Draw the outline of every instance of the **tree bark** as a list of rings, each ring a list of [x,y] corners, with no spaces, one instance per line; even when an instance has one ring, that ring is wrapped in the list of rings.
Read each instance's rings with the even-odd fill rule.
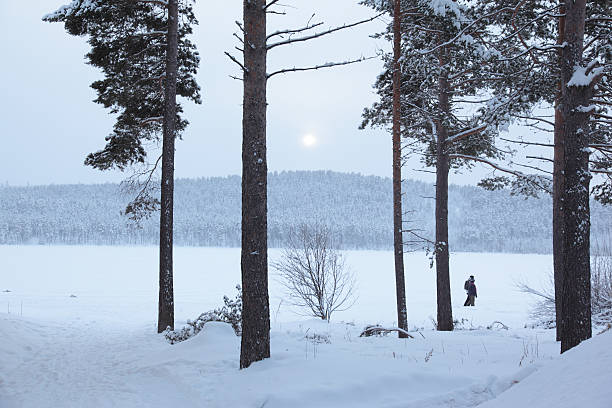
[[[562,94],[561,89],[561,79],[559,78],[555,110],[554,141],[553,187],[553,261],[556,317],[556,340],[561,341],[562,310],[563,266],[563,218],[562,207],[563,185],[564,172],[563,171],[564,154],[563,133],[563,117],[560,108]],[[562,44],[564,40],[565,18],[560,16],[558,27],[558,39],[557,44]],[[562,3],[558,14],[563,15],[566,11]],[[560,65],[563,57],[562,51],[559,51],[559,61]]]
[[[448,224],[448,181],[450,161],[446,148],[446,142],[448,135],[447,118],[450,114],[448,71],[443,67],[446,63],[446,49],[442,48],[440,52],[439,63],[442,71],[439,78],[439,93],[438,97],[439,109],[441,117],[437,120],[436,127],[437,144],[436,161],[436,244],[435,250],[437,283],[437,329],[441,331],[453,331],[452,309],[450,288],[449,265]]]
[[[267,84],[266,61],[267,56],[266,41],[266,0],[244,0],[243,6],[244,20],[244,64],[243,133],[242,160],[243,164],[242,179],[242,236],[241,263],[243,298],[243,321],[241,345],[240,368],[247,368],[254,362],[270,357],[270,330],[268,284],[267,229],[267,176],[266,141],[266,88]]]
[[[561,68],[562,91],[561,106],[562,124],[564,144],[564,170],[565,174],[562,205],[564,238],[563,245],[562,320],[561,353],[565,352],[591,336],[590,240],[589,186],[591,177],[589,170],[589,114],[578,108],[589,106],[593,93],[593,86],[567,86],[577,68],[582,65],[586,0],[577,0],[573,2],[566,2],[565,33],[565,44]]]
[[[160,234],[160,252],[158,320],[158,332],[160,333],[167,328],[174,329],[173,265],[173,205],[174,183],[174,160],[176,129],[176,93],[178,46],[178,0],[168,0],[168,24],[166,66],[165,95],[163,126],[162,166],[161,189]]]
[[[393,84],[393,134],[392,138],[393,150],[393,215],[394,237],[394,252],[396,287],[396,296],[398,323],[398,327],[405,331],[408,331],[405,286],[403,250],[403,216],[402,205],[401,142],[401,66],[400,62],[401,50],[401,7],[400,0],[395,0],[394,11],[394,23],[393,27],[394,35],[394,61]],[[403,338],[409,337],[403,332],[398,330],[398,337]]]

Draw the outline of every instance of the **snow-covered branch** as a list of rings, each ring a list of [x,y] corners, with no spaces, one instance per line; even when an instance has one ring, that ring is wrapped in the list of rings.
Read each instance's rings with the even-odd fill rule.
[[[269,40],[274,37],[277,36],[289,35],[302,33],[302,32],[310,30],[320,26],[324,24],[323,22],[318,22],[320,23],[308,24],[307,26],[300,28],[296,29],[292,29],[280,30],[270,34],[267,36],[267,40]]]
[[[449,137],[445,142],[448,144],[451,144],[459,141],[472,135],[480,133],[487,129],[488,125],[481,125],[481,126],[465,130]]]
[[[386,334],[395,331],[403,334],[413,339],[415,338],[407,331],[397,327],[386,327],[376,325],[372,326],[368,326],[364,329],[360,335],[360,337],[368,337],[373,335],[377,335]]]
[[[242,70],[244,73],[248,73],[248,71],[246,67],[232,55],[228,52],[224,52],[224,54],[230,58],[230,60],[237,64]]]
[[[340,66],[348,65],[361,62],[372,59],[378,57],[372,56],[374,57],[362,57],[358,59],[345,61],[341,62],[331,62],[319,65],[308,67],[296,67],[278,70],[267,75],[268,79],[276,75],[281,74],[292,72],[296,72],[316,70],[333,67]]]
[[[318,33],[302,37],[296,38],[292,38],[267,45],[267,49],[270,50],[279,46],[286,45],[299,42],[302,42],[318,38],[343,30],[361,25],[372,21],[378,18],[385,13],[380,13],[370,18],[353,23],[344,25],[337,27]]]
[[[534,176],[531,176],[518,171],[503,167],[498,164],[486,159],[480,157],[461,154],[450,154],[448,158],[456,158],[475,161],[480,162],[486,164],[495,169],[505,173],[513,175],[526,181],[544,191],[550,193],[549,187],[543,185],[534,179]]]

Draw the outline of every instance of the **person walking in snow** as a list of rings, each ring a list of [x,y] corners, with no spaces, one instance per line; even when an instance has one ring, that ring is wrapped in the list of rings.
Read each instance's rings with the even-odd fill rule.
[[[464,282],[464,289],[466,292],[466,299],[464,303],[464,306],[468,306],[470,300],[468,292],[470,283],[470,280],[474,280],[474,276],[473,275],[469,275],[471,276]]]
[[[468,297],[466,301],[467,304],[463,304],[466,306],[475,306],[475,299],[477,296],[477,291],[475,283],[475,279],[471,275],[467,282],[468,283],[467,288],[467,293]]]

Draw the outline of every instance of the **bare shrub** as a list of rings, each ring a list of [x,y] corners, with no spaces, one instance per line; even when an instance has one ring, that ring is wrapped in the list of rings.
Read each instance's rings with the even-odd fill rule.
[[[556,328],[556,313],[554,287],[554,278],[552,272],[548,276],[548,280],[542,289],[540,290],[535,289],[523,282],[516,283],[516,286],[519,291],[536,296],[538,300],[532,307],[529,313],[529,317],[531,321],[531,326],[535,327],[550,328]]]
[[[283,250],[281,258],[278,262],[272,263],[272,267],[277,271],[281,283],[285,289],[290,303],[305,311],[306,315],[318,317],[324,320],[329,320],[333,312],[345,310],[354,304],[355,279],[352,273],[345,265],[344,258],[333,245],[332,239],[329,229],[323,226],[313,226],[302,225],[290,231],[287,248]]]
[[[592,319],[594,324],[601,325],[612,323],[612,252],[607,255],[598,255],[593,258],[591,267],[592,293]]]
[[[595,255],[591,259],[591,293],[592,321],[595,326],[604,326],[612,322],[612,248],[606,245],[598,245],[594,250]],[[554,282],[553,276],[551,272],[548,281],[542,290],[537,290],[524,283],[519,283],[515,286],[522,292],[532,294],[538,297],[539,299],[530,312],[530,317],[533,321],[533,325],[539,327],[553,328],[556,326],[555,307]]]

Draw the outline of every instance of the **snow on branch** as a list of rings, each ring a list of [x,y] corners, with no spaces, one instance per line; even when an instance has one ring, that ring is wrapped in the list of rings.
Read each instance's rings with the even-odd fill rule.
[[[164,118],[163,116],[159,116],[157,117],[153,117],[142,120],[139,123],[142,125],[146,125],[152,123],[157,123],[161,122]]]
[[[450,154],[449,158],[454,158],[477,161],[486,164],[495,169],[502,172],[513,175],[518,178],[523,180],[533,185],[546,192],[551,193],[550,188],[537,181],[533,175],[524,174],[522,172],[503,167],[489,160],[480,157],[462,154]]]
[[[371,326],[366,326],[360,335],[360,337],[369,337],[375,335],[384,335],[394,331],[405,335],[413,339],[415,338],[407,331],[397,327],[385,327],[377,325],[373,325]]]
[[[230,60],[237,64],[242,70],[244,73],[248,73],[248,69],[239,61],[232,55],[228,52],[224,52],[224,54],[230,58]]]
[[[567,85],[569,87],[589,87],[603,75],[606,67],[594,67],[598,64],[598,60],[594,60],[589,64],[585,67],[579,66],[574,67],[574,73],[571,78]]]
[[[163,7],[168,7],[168,2],[164,0],[135,0],[135,1],[143,3],[147,3],[159,5]]]
[[[459,31],[457,35],[451,39],[445,42],[441,43],[430,49],[417,52],[421,55],[425,55],[433,53],[442,48],[445,48],[451,45],[457,41],[469,41],[468,34],[470,29],[471,29],[478,23],[484,20],[506,11],[510,10],[512,8],[504,7],[486,15],[484,15],[476,19]]]
[[[323,22],[318,22],[320,23],[308,24],[304,27],[296,29],[292,29],[280,30],[273,33],[267,36],[267,40],[269,40],[274,37],[277,36],[296,34],[313,29],[320,26],[324,24]]]
[[[70,3],[62,6],[54,12],[44,15],[42,19],[44,21],[55,21],[62,20],[68,16],[73,15],[79,15],[83,13],[88,11],[92,11],[100,7],[99,2],[101,0],[74,0]]]
[[[150,32],[140,33],[136,33],[129,36],[132,37],[136,37],[155,36],[164,36],[168,34],[168,32],[166,31],[152,31]]]
[[[62,21],[67,17],[73,15],[77,16],[90,11],[95,11],[101,8],[104,0],[74,0],[70,3],[62,6],[54,12],[44,15],[42,20],[51,22],[56,21]],[[155,4],[167,8],[169,3],[165,0],[134,0],[135,2]]]
[[[267,50],[270,50],[276,47],[280,46],[294,43],[298,42],[302,42],[318,38],[346,29],[361,25],[372,21],[382,16],[385,13],[380,13],[370,18],[353,23],[335,27],[325,31],[302,37],[296,38],[290,38],[286,40],[270,44],[267,46]],[[305,31],[302,28],[301,31]]]
[[[445,142],[448,144],[454,143],[459,141],[472,135],[480,133],[485,130],[486,130],[488,126],[486,125],[481,125],[481,126],[465,130],[449,137]]]
[[[308,67],[296,67],[284,69],[279,70],[267,75],[268,80],[275,75],[282,74],[292,72],[297,72],[315,70],[353,64],[376,58],[376,55],[371,57],[362,57],[358,59],[345,61],[341,62],[329,62],[324,64]]]

